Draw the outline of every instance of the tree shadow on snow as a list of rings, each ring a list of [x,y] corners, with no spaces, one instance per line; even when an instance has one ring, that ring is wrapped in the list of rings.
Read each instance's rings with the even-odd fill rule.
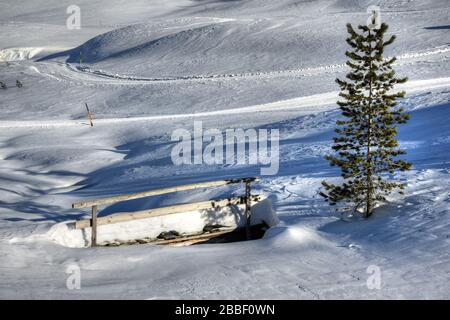
[[[170,155],[171,150],[175,143],[168,137],[162,137],[142,139],[118,146],[115,148],[125,154],[124,160],[88,174],[86,178],[77,185],[81,186],[77,190],[70,192],[70,195],[81,199],[98,198],[143,191],[160,188],[209,181],[238,178],[253,176],[260,176],[260,168],[268,165],[185,165],[177,166],[173,165]],[[313,145],[327,141],[331,138],[332,129],[325,132],[312,133],[302,137],[283,135],[296,130],[308,117],[302,116],[296,119],[258,127],[257,129],[279,129],[281,138],[280,145],[281,156],[278,174],[261,178],[270,180],[282,176],[288,176],[299,173],[312,176],[334,173],[334,169],[329,167],[328,163],[319,155],[308,149],[299,151],[299,158],[283,158],[283,153],[289,152],[299,145]],[[195,190],[131,200],[110,205],[99,212],[99,217],[119,212],[125,212],[189,202],[204,201],[211,199],[225,199],[229,197],[243,195],[243,184],[224,187]],[[263,192],[261,185],[255,184],[253,188],[253,193]],[[124,177],[124,182],[114,182],[115,178]],[[86,215],[90,214],[87,209]]]
[[[77,213],[72,209],[54,205],[38,203],[33,201],[23,201],[12,203],[8,203],[0,200],[0,208],[13,210],[18,212],[31,214],[30,217],[23,217],[25,216],[10,218],[2,218],[2,220],[12,222],[28,221],[35,222],[60,222],[68,220],[80,219],[84,214],[82,213]]]
[[[424,29],[431,30],[450,30],[450,25],[443,25],[439,26],[434,26],[428,27],[424,27]]]
[[[86,174],[84,179],[77,184],[80,188],[63,194],[71,198],[86,199],[93,199],[180,185],[225,179],[259,176],[261,165],[186,165],[176,166],[171,162],[170,152],[175,142],[170,141],[170,136],[161,136],[141,139],[117,146],[115,150],[125,155],[124,160]],[[262,176],[263,181],[254,185],[253,193],[270,193],[271,199],[287,196],[279,210],[287,220],[296,219],[300,216],[333,214],[334,209],[328,206],[319,196],[314,197],[283,191],[289,185],[273,185],[267,188],[264,186],[281,177],[286,177],[287,181],[293,177],[314,178],[318,179],[339,176],[337,168],[330,167],[323,157],[330,149],[335,120],[339,115],[336,110],[312,116],[308,115],[259,127],[255,129],[280,129],[280,160],[278,173],[273,176]],[[407,124],[400,127],[399,140],[408,152],[406,159],[412,161],[416,169],[444,168],[449,166],[442,154],[450,154],[450,128],[447,123],[450,116],[450,104],[445,104],[411,111],[412,118]],[[225,198],[243,194],[242,185],[231,185],[226,187],[201,189],[131,200],[113,204],[100,209],[99,216],[103,216],[118,212],[126,212],[176,204]],[[39,221],[49,220],[57,222],[90,215],[90,208],[78,210],[56,206],[38,204],[28,200],[13,204],[0,201],[0,207],[32,213],[40,212]],[[54,172],[53,174],[70,175],[70,172]]]

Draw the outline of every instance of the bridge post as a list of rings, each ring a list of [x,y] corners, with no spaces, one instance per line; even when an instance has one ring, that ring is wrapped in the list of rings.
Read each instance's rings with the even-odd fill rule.
[[[246,239],[249,240],[251,239],[251,181],[247,180],[245,180],[245,207],[246,227]]]
[[[93,206],[92,207],[92,211],[91,230],[91,247],[93,247],[97,246],[97,206],[95,205]]]

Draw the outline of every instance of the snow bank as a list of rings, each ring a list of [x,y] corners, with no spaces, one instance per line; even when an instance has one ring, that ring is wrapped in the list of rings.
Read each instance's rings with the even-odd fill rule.
[[[192,211],[149,218],[98,226],[97,231],[97,240],[100,244],[105,242],[118,241],[125,241],[137,239],[148,238],[155,239],[161,232],[166,231],[174,230],[182,234],[194,234],[202,231],[206,225],[221,225],[229,227],[245,227],[243,205],[238,206],[224,207],[217,210],[209,209]],[[79,230],[75,229],[75,221],[69,221],[56,224],[48,231],[47,236],[53,241],[63,246],[76,248],[90,246],[91,232],[90,228]],[[278,224],[279,220],[272,208],[270,200],[266,198],[257,203],[252,206],[252,225],[259,224],[264,222],[270,226]]]
[[[12,61],[27,60],[32,58],[41,52],[44,49],[40,48],[33,47],[29,47],[27,48],[11,48],[0,50],[0,62]]]
[[[55,52],[66,50],[66,48],[60,47],[14,47],[10,48],[0,49],[0,62],[7,62],[28,60],[33,59],[37,59]]]

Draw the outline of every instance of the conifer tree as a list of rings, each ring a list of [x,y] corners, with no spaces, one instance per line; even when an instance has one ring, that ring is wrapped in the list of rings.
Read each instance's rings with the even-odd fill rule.
[[[406,123],[409,117],[402,108],[398,107],[396,100],[404,97],[405,92],[392,92],[396,84],[407,82],[407,78],[397,78],[392,67],[397,58],[384,58],[384,48],[394,42],[396,36],[392,36],[387,40],[383,40],[388,27],[384,22],[376,31],[366,26],[358,26],[359,32],[355,31],[351,24],[347,24],[347,30],[350,36],[345,40],[352,48],[345,53],[349,59],[346,64],[350,67],[351,71],[347,74],[345,80],[335,79],[341,90],[339,95],[342,99],[338,102],[343,118],[337,121],[336,135],[332,148],[336,154],[325,157],[331,165],[340,167],[343,180],[342,184],[332,184],[325,181],[322,182],[324,189],[320,194],[332,205],[342,202],[346,204],[345,209],[353,208],[355,212],[362,209],[366,217],[371,216],[376,204],[382,201],[395,189],[403,189],[404,185],[389,178],[396,171],[404,171],[411,168],[411,163],[395,158],[406,153],[400,149],[396,137],[398,124]]]

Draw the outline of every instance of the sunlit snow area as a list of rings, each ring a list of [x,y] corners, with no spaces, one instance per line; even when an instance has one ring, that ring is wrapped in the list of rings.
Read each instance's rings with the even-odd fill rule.
[[[308,299],[450,299],[450,2],[446,0],[287,0],[136,0],[130,1],[0,0],[0,80],[8,86],[0,91],[0,299],[8,299]],[[279,171],[274,175],[263,175],[252,191],[270,199],[276,222],[259,240],[177,247],[148,244],[89,248],[78,235],[71,238],[66,223],[89,218],[90,209],[71,209],[72,202],[206,181],[260,176],[260,165],[226,164],[173,164],[171,157],[173,130],[194,128],[194,121],[201,121],[204,128],[278,129],[280,134]],[[323,158],[330,153],[336,120],[341,116],[336,104],[338,89],[334,78],[346,76],[346,23],[366,24],[368,5],[376,4],[381,7],[381,18],[398,38],[385,54],[399,58],[394,67],[399,76],[407,76],[410,80],[398,87],[408,93],[401,103],[412,119],[400,127],[398,139],[414,169],[394,176],[407,184],[404,195],[395,194],[368,219],[345,220],[318,195],[322,180],[338,177],[340,172]],[[226,197],[242,191],[238,185],[173,193],[99,207],[99,215]],[[68,7],[75,4],[81,9],[81,29],[67,29]],[[80,266],[80,289],[67,287],[72,265]],[[381,283],[378,289],[366,284],[373,270],[379,271]],[[95,116],[93,128],[86,117],[85,102]],[[189,226],[187,217],[171,223]],[[15,87],[18,79],[24,87]]]

